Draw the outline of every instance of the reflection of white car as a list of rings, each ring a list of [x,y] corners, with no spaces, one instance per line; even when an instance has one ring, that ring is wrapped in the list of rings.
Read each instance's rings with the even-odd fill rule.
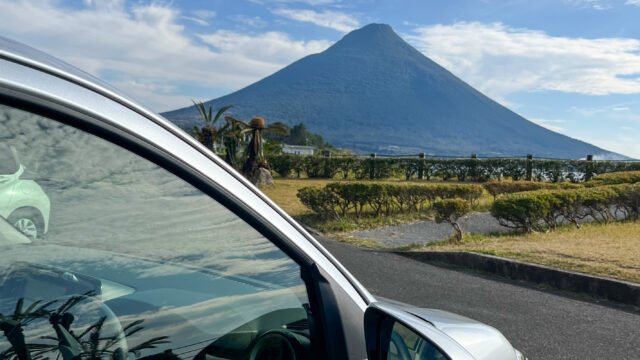
[[[21,179],[25,169],[17,160],[15,149],[9,149],[0,149],[0,215],[8,221],[8,222],[30,238],[37,238],[48,231],[48,226],[50,210],[50,200],[39,185],[34,180],[29,180]]]

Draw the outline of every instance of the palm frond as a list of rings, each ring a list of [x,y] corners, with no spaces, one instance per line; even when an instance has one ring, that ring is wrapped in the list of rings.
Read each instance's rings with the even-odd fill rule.
[[[206,125],[208,125],[211,121],[211,117],[210,112],[207,115],[207,111],[205,106],[203,102],[197,102],[193,100],[192,101]],[[210,105],[209,109],[211,112],[211,107]]]
[[[289,134],[289,130],[283,125],[281,124],[269,124],[265,129],[265,130],[273,132],[277,132],[282,134],[287,135]]]
[[[250,127],[249,123],[246,122],[235,118],[231,116],[227,116],[226,115],[225,120],[230,122],[239,124],[244,126],[245,127]]]
[[[213,120],[213,123],[217,122],[217,121],[222,115],[225,112],[229,109],[232,108],[232,105],[228,105],[223,107],[218,111]]]

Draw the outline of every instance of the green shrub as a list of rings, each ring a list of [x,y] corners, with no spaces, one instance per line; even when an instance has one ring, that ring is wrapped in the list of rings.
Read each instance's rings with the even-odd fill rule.
[[[459,198],[468,202],[470,206],[480,198],[483,188],[477,185],[440,184],[426,185],[403,185],[372,183],[332,183],[328,184],[322,189],[303,188],[301,193],[297,193],[302,203],[313,211],[324,217],[337,216],[345,217],[351,210],[358,219],[367,205],[377,217],[382,214],[391,214],[396,211],[401,212],[419,212],[431,206],[432,203],[438,199],[448,199]],[[326,197],[316,192],[327,192]],[[320,201],[326,201],[326,204],[321,204]]]
[[[611,187],[617,194],[615,206],[617,211],[621,211],[625,218],[636,220],[640,217],[640,182],[635,184],[624,184]]]
[[[269,159],[269,164],[272,170],[273,170],[281,177],[287,177],[291,172],[294,168],[296,162],[299,161],[300,157],[290,154],[282,154],[284,155],[275,156]]]
[[[304,171],[308,178],[317,178],[324,177],[322,172],[323,168],[322,162],[323,158],[311,156],[304,156],[301,165],[303,171]]]
[[[445,222],[450,224],[456,232],[456,236],[459,241],[462,240],[463,233],[458,221],[461,218],[467,215],[471,210],[470,203],[462,199],[446,199],[434,202],[433,207],[435,214],[435,219],[437,223]]]
[[[603,186],[601,187],[596,187],[577,190],[577,194],[583,211],[581,215],[583,217],[590,216],[598,222],[609,222],[614,218],[611,212],[611,207],[615,205],[617,201],[618,193],[610,186]]]
[[[609,222],[617,219],[616,215],[625,219],[637,219],[640,213],[640,183],[635,184],[625,184],[562,190],[541,190],[508,194],[498,197],[491,206],[491,214],[504,226],[520,229],[528,232],[542,230],[544,226],[553,230],[560,220],[572,223],[580,227],[579,221],[589,217],[598,222]]]
[[[581,187],[580,185],[566,182],[560,183],[532,182],[534,181],[492,181],[482,185],[487,192],[493,196],[495,200],[498,195],[546,189],[548,190],[567,189],[577,189]]]
[[[298,190],[297,195],[302,204],[309,208],[321,217],[333,217],[335,220],[340,218],[336,210],[338,204],[338,200],[334,193],[320,189],[309,187],[305,187]]]
[[[530,191],[510,194],[500,197],[492,204],[491,213],[499,222],[502,226],[519,229],[529,232],[540,230],[543,222],[547,222],[555,202],[555,199],[549,191]]]
[[[617,172],[602,174],[594,177],[589,181],[585,183],[585,187],[594,187],[606,185],[629,184],[634,184],[640,182],[640,171],[625,171],[623,172]]]
[[[483,189],[480,185],[471,184],[469,185],[438,185],[438,197],[445,199],[458,198],[463,199],[467,201],[472,205],[476,205],[478,201],[482,195]]]

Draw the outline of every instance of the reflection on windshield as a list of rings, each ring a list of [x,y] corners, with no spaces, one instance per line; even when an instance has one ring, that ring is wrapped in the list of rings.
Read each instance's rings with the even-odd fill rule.
[[[44,235],[48,229],[48,225],[50,202],[49,198],[36,181],[30,180],[24,178],[25,168],[19,161],[16,149],[12,146],[8,147],[4,144],[0,144],[0,215],[21,232],[30,238],[34,239]]]
[[[284,341],[297,344],[296,351],[308,350],[310,308],[298,265],[259,233],[223,206],[162,168],[102,139],[48,119],[0,105],[0,147],[8,150],[2,155],[8,174],[0,176],[0,217],[5,218],[0,223],[0,319],[5,338],[0,344],[0,353],[15,359],[57,358],[56,350],[63,359],[81,358],[203,358],[207,355],[230,359],[249,358],[251,352],[270,351],[268,346]],[[18,209],[19,219],[30,219],[36,230],[29,231],[29,223],[17,221],[11,208]],[[58,309],[71,299],[79,299],[63,311]]]
[[[0,319],[0,328],[10,346],[5,352],[0,353],[0,359],[18,359],[57,358],[61,356],[63,360],[82,359],[125,359],[128,353],[136,354],[145,349],[153,349],[158,345],[168,343],[167,336],[152,338],[132,347],[128,347],[127,338],[145,328],[141,325],[144,320],[136,320],[122,328],[108,309],[104,309],[95,322],[78,325],[78,315],[76,309],[81,307],[82,317],[87,313],[92,304],[100,312],[100,305],[96,305],[93,291],[80,295],[72,296],[63,301],[51,301],[44,303],[39,300],[34,302],[27,306],[23,297],[19,299],[12,314],[2,315]],[[41,332],[37,343],[31,343],[26,335],[34,328],[33,324],[38,324]]]

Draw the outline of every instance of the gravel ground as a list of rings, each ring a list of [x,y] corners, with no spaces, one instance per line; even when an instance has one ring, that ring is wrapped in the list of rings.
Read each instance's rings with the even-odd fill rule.
[[[404,225],[368,230],[357,232],[351,235],[357,238],[362,238],[373,239],[379,242],[385,246],[392,247],[414,244],[424,244],[435,241],[443,240],[454,234],[454,230],[450,225],[445,223],[439,224],[431,220],[427,220]],[[495,232],[507,232],[513,230],[500,225],[497,220],[488,213],[473,213],[466,219],[460,221],[460,225],[465,233],[476,233],[487,234]]]
[[[354,233],[352,236],[359,238],[374,239],[383,245],[389,247],[393,247],[417,244],[426,244],[432,242],[446,239],[454,234],[454,230],[450,225],[445,223],[439,224],[432,220],[427,220],[403,225],[367,230]],[[514,229],[502,226],[498,222],[490,213],[487,212],[471,213],[469,217],[460,221],[460,225],[465,233],[487,234],[498,232],[503,233],[513,231]],[[619,220],[624,220],[624,214],[616,211],[615,207],[611,207],[610,211],[613,216]],[[587,216],[578,222],[585,223],[595,221],[591,216]],[[569,223],[561,218],[560,218],[558,224]]]

